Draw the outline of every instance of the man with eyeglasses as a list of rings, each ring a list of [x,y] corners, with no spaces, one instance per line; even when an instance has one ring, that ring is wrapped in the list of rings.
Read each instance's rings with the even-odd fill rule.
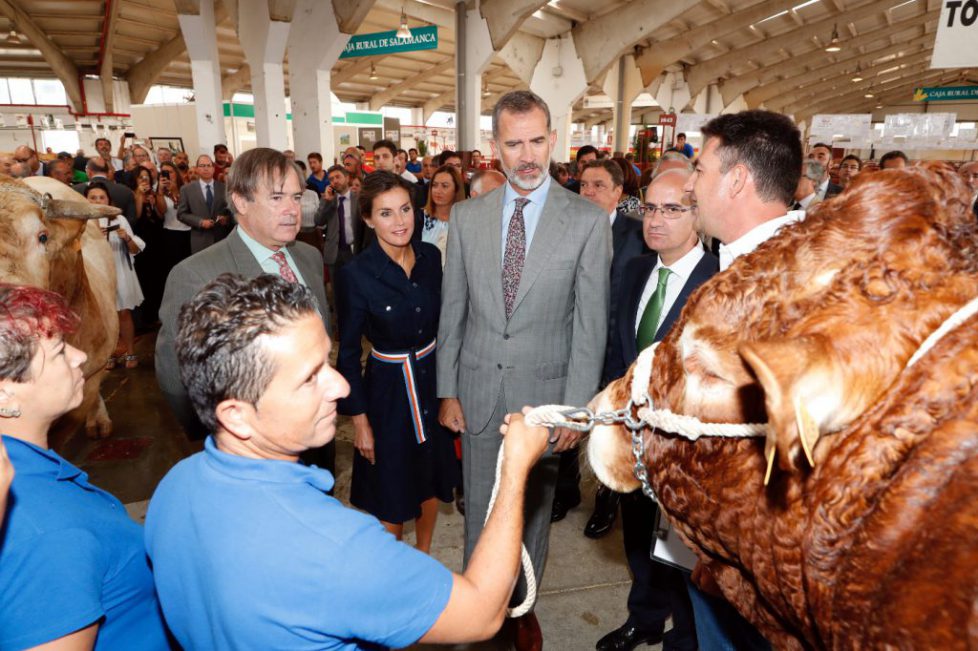
[[[974,161],[963,164],[959,169],[959,173],[971,191],[971,201],[973,214],[978,215],[978,161]]]
[[[655,176],[645,193],[646,201],[640,207],[644,242],[653,252],[632,258],[624,268],[616,316],[610,329],[603,384],[622,377],[643,349],[664,337],[678,317],[689,295],[719,270],[718,259],[704,250],[695,230],[695,217],[684,187],[690,175],[687,169],[671,169]],[[628,618],[622,626],[601,638],[596,645],[597,651],[630,650],[643,643],[652,644],[663,641],[665,650],[697,649],[692,609],[683,571],[650,558],[659,507],[650,499],[638,491],[621,497],[622,526],[626,556],[633,578],[628,598]],[[673,628],[664,634],[665,620],[672,616]]]

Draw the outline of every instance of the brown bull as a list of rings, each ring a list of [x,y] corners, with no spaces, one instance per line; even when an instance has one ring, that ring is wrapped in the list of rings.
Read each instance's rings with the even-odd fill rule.
[[[828,202],[715,277],[690,298],[680,320],[656,351],[649,391],[656,405],[712,422],[769,422],[768,439],[701,439],[694,443],[665,432],[645,432],[650,480],[665,513],[729,601],[778,648],[965,648],[978,644],[978,354],[978,317],[954,330],[908,370],[905,365],[927,336],[956,310],[978,296],[978,241],[968,191],[949,167],[933,166],[861,176],[845,194]],[[629,437],[620,428],[604,427],[594,431],[588,449],[597,476],[614,489],[635,490]],[[620,408],[628,401],[631,371],[595,400],[600,408]]]
[[[94,219],[119,214],[119,209],[92,205],[74,190],[51,178],[35,177],[21,182],[0,174],[0,281],[37,286],[62,294],[81,318],[79,330],[68,339],[70,343],[89,355],[83,370],[86,379],[82,404],[61,420],[51,435],[52,447],[58,447],[83,421],[90,434],[108,437],[112,426],[99,393],[105,364],[115,345],[118,335],[115,270],[111,250]]]

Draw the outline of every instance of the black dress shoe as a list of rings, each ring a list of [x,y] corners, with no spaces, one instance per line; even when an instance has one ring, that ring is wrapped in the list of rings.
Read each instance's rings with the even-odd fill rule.
[[[580,504],[581,500],[580,496],[577,496],[576,499],[567,500],[555,496],[552,507],[551,520],[552,523],[560,521],[564,519],[570,509],[574,508]]]
[[[627,622],[624,625],[601,638],[596,644],[596,651],[630,651],[641,644],[655,645],[663,640],[663,630],[650,630],[639,628]]]
[[[601,485],[598,490],[595,497],[595,508],[584,529],[584,534],[587,538],[597,539],[607,534],[611,529],[615,521],[620,497],[619,494]]]

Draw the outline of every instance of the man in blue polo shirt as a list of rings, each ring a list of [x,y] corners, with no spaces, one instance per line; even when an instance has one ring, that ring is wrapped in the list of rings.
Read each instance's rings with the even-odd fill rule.
[[[329,363],[330,342],[307,287],[267,274],[249,281],[226,273],[203,289],[181,310],[177,348],[182,378],[199,417],[212,433],[203,451],[183,461],[168,473],[153,496],[147,517],[146,541],[165,618],[181,645],[189,649],[247,648],[264,649],[350,649],[406,646],[418,642],[464,642],[489,638],[501,625],[518,569],[525,477],[547,445],[546,430],[526,427],[519,416],[511,417],[505,442],[505,458],[496,505],[465,575],[458,575],[387,533],[374,517],[347,508],[325,493],[334,485],[330,472],[297,462],[302,450],[323,445],[335,435],[336,401],[348,394],[349,386]]]

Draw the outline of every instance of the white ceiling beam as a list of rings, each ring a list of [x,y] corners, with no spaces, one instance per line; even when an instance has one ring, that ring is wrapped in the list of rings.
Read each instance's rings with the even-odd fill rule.
[[[251,82],[251,75],[250,66],[246,63],[242,63],[241,67],[233,73],[222,77],[221,81],[222,89],[222,98],[226,101],[231,101],[235,93],[244,88]]]
[[[784,111],[787,114],[799,114],[803,113],[812,114],[828,112],[833,113],[838,113],[837,107],[842,107],[864,98],[865,93],[870,92],[874,94],[883,93],[899,88],[908,88],[907,96],[910,100],[914,80],[920,78],[922,73],[926,74],[929,69],[928,64],[924,63],[901,70],[898,75],[888,80],[883,84],[868,80],[853,85],[850,90],[814,101],[793,104],[786,107]]]
[[[114,98],[114,86],[113,81],[114,71],[113,50],[115,42],[120,5],[122,0],[106,0],[108,12],[106,19],[108,24],[103,29],[104,38],[101,47],[101,54],[102,58],[99,73],[104,104],[107,112],[115,113]]]
[[[376,111],[403,92],[434,76],[453,71],[455,66],[454,55],[433,65],[424,68],[414,75],[392,85],[385,90],[375,95],[370,101],[370,110]]]
[[[374,0],[332,0],[332,4],[335,16],[340,32],[351,35],[356,33],[368,13],[374,5]],[[291,11],[289,15],[291,18]]]
[[[497,53],[520,28],[527,18],[531,16],[534,12],[547,5],[547,0],[482,0],[480,7],[481,14],[487,23],[493,48]]]
[[[734,49],[730,53],[704,61],[693,66],[689,70],[687,77],[691,95],[695,96],[705,87],[719,78],[733,75],[736,68],[748,59],[761,59],[783,47],[795,46],[816,33],[830,34],[837,24],[844,21],[854,21],[877,14],[906,0],[871,0],[858,7],[790,31],[738,49]]]

